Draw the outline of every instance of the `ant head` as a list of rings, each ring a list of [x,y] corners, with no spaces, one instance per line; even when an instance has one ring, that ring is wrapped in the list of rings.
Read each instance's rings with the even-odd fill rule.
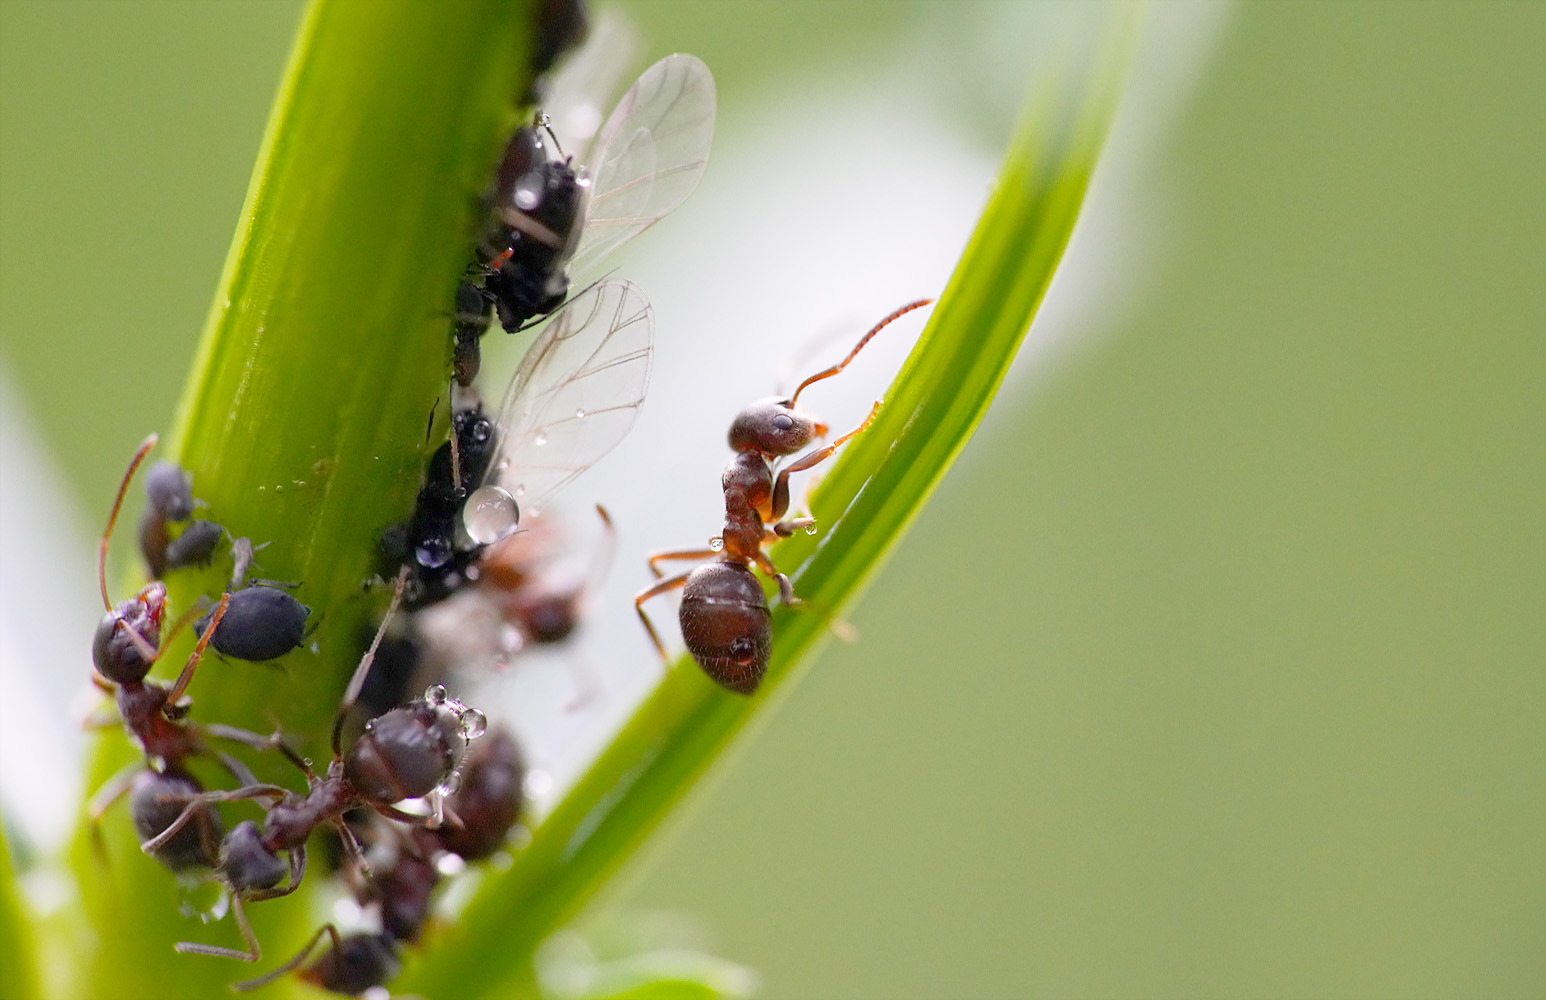
[[[788,398],[771,397],[756,402],[742,410],[733,420],[729,432],[729,444],[738,453],[754,453],[777,457],[792,455],[817,438],[824,436],[828,430],[827,425],[810,415],[794,408]]]
[[[142,842],[158,836],[174,823],[187,806],[203,792],[203,788],[188,774],[172,770],[162,773],[146,769],[135,776],[130,793],[130,814],[135,831]],[[154,857],[174,873],[214,868],[218,860],[217,854],[224,831],[219,813],[212,804],[205,807],[173,837],[153,852]]]
[[[136,684],[144,680],[154,662],[154,655],[146,656],[144,650],[154,651],[159,641],[160,629],[166,611],[166,588],[160,581],[153,581],[131,599],[106,613],[99,623],[92,644],[93,662],[98,673],[115,684]]]
[[[269,889],[279,884],[289,867],[275,854],[265,846],[256,824],[249,820],[238,823],[222,841],[219,854],[219,868],[233,892],[238,894]]]
[[[468,754],[458,787],[448,801],[449,809],[462,821],[461,825],[447,824],[435,832],[442,847],[469,861],[485,859],[500,849],[519,815],[523,800],[524,761],[514,737],[501,727],[478,743]]]
[[[395,978],[399,965],[391,941],[381,934],[355,933],[339,938],[337,947],[329,949],[309,968],[300,974],[300,978],[322,989],[349,996],[358,996]]]
[[[771,618],[762,588],[751,571],[737,562],[717,561],[699,567],[691,573],[684,587],[679,616],[684,642],[700,667],[716,682],[735,693],[750,694],[758,687],[766,671],[771,651]]]
[[[481,734],[485,724],[483,714],[448,698],[444,688],[437,685],[429,689],[423,697],[373,719],[342,761],[345,779],[369,802],[384,805],[427,795],[445,782],[460,762],[469,740]]]

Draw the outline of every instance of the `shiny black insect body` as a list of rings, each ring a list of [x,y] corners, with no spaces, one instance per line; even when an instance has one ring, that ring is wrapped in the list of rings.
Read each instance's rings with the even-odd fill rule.
[[[304,641],[310,609],[275,583],[268,581],[249,581],[249,572],[253,563],[254,549],[249,539],[239,537],[232,544],[234,565],[227,610],[221,622],[215,627],[210,646],[223,656],[254,662],[273,660],[300,647]],[[196,633],[201,639],[210,625],[212,615],[207,613],[194,624]]]
[[[516,130],[506,145],[490,190],[487,222],[476,247],[475,278],[457,287],[453,366],[457,383],[468,386],[480,368],[479,339],[490,325],[489,311],[511,333],[558,308],[569,294],[571,269],[583,275],[601,259],[676,208],[696,185],[706,163],[715,117],[715,93],[711,74],[698,59],[678,53],[652,65],[626,93],[600,131],[583,167],[562,151],[544,115]],[[555,36],[561,40],[574,32],[572,15],[555,10]]]
[[[895,319],[932,301],[922,300],[900,308],[869,330],[843,361],[804,380],[790,397],[765,399],[745,409],[733,420],[728,437],[735,454],[722,475],[725,515],[723,529],[713,548],[656,553],[648,561],[658,579],[660,561],[715,559],[689,572],[658,582],[635,597],[639,618],[664,659],[668,653],[643,609],[644,602],[664,592],[682,589],[679,622],[684,642],[697,663],[716,683],[737,694],[753,694],[765,675],[771,653],[771,616],[761,584],[751,570],[754,566],[776,581],[783,603],[797,603],[790,580],[773,565],[764,547],[801,529],[815,529],[813,518],[786,518],[790,504],[789,476],[827,460],[839,446],[867,428],[881,404],[855,429],[779,468],[777,463],[827,435],[828,427],[822,420],[795,408],[799,396],[807,386],[841,372],[873,336]]]

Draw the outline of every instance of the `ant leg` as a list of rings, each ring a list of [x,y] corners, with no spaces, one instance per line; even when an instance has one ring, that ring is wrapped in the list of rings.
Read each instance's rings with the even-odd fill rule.
[[[674,550],[651,553],[647,558],[648,566],[657,579],[661,579],[663,575],[657,564],[658,562],[675,561],[703,560],[720,556],[722,551],[713,549],[695,549],[693,550]]]
[[[281,734],[276,732],[265,736],[248,730],[217,723],[207,723],[196,727],[203,735],[238,743],[260,751],[277,750],[310,780],[316,777],[306,759],[286,743]],[[255,785],[257,781],[244,781],[242,785]]]
[[[764,544],[768,544],[778,540],[790,537],[802,530],[813,529],[817,523],[816,519],[812,517],[797,517],[783,520],[767,527],[764,536]]]
[[[223,957],[252,962],[258,961],[261,956],[261,950],[245,915],[241,894],[233,891],[232,896],[233,916],[248,947],[244,950],[190,942],[179,942],[174,945],[175,950],[180,953],[202,954],[217,957]]]
[[[105,580],[105,567],[109,545],[109,541],[129,485],[139,465],[158,441],[158,436],[153,433],[145,439],[136,452],[121,482],[104,532],[100,539],[99,556],[99,583],[106,610],[111,611],[112,607]]]
[[[231,595],[227,593],[222,595],[221,601],[216,608],[209,626],[204,630],[177,680],[167,696],[166,705],[174,705],[181,697],[192,680],[195,670],[211,640],[214,636],[229,606]]]
[[[193,798],[173,822],[158,835],[142,843],[141,848],[147,854],[153,853],[172,838],[202,809],[215,803],[257,798],[281,799],[290,794],[289,790],[273,785],[260,784],[228,791],[212,791],[203,793]]]
[[[862,348],[883,328],[900,317],[912,311],[930,304],[933,299],[923,299],[905,305],[884,318],[867,332],[845,358],[837,364],[809,377],[800,384],[790,398],[788,405],[792,408],[803,390],[812,384],[837,374],[853,361]]]
[[[95,852],[105,864],[108,860],[106,842],[102,836],[101,823],[107,811],[131,789],[134,778],[143,766],[143,762],[135,761],[120,769],[92,795],[87,806],[89,836]]]
[[[357,865],[364,878],[369,879],[371,875],[371,867],[368,861],[364,850],[354,833],[343,819],[339,818],[332,822],[340,836],[345,853],[348,859]]]
[[[293,957],[283,964],[265,975],[236,983],[232,988],[240,993],[257,989],[275,981],[302,965],[325,933],[330,937],[333,950],[337,953],[342,947],[338,932],[332,923],[323,925]]]
[[[874,420],[882,404],[877,401],[864,421],[857,427],[826,445],[804,455],[779,471],[775,480],[772,498],[772,511],[775,519],[781,519],[789,506],[789,478],[791,474],[809,469],[830,457],[840,446],[866,429]]]
[[[334,718],[331,736],[331,747],[335,758],[342,758],[341,743],[343,726],[349,710],[357,699],[373,662],[377,650],[387,628],[401,601],[409,573],[409,567],[405,564],[398,573],[392,599],[371,644],[361,659],[347,687]]]
[[[373,805],[372,808],[384,816],[410,826],[427,829],[435,829],[442,825],[442,822],[432,822],[437,818],[432,816],[422,816],[400,810],[392,806]]]
[[[669,662],[670,657],[661,639],[643,609],[643,604],[648,600],[658,595],[684,586],[690,573],[680,575],[657,583],[635,596],[635,607],[641,621],[664,661]]]

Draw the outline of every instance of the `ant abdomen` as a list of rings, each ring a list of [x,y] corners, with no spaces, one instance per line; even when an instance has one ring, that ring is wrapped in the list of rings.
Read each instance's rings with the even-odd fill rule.
[[[771,651],[771,617],[761,585],[751,570],[737,561],[715,561],[696,568],[686,579],[678,617],[684,642],[697,663],[716,682],[735,693],[750,694],[757,689],[766,671]]]
[[[459,763],[467,745],[467,717],[443,705],[420,699],[372,719],[343,762],[344,779],[367,801],[388,804],[411,798],[422,798],[440,785]]]
[[[354,933],[339,938],[337,946],[324,952],[311,967],[300,973],[300,978],[322,989],[348,996],[356,996],[383,985],[395,977],[400,966],[391,941],[382,934]]]
[[[513,736],[506,729],[500,728],[483,738],[468,755],[459,785],[447,804],[461,823],[448,823],[434,832],[441,846],[468,861],[480,860],[491,856],[501,848],[519,816],[524,797],[523,786],[525,767],[520,750]]]
[[[170,769],[163,773],[146,770],[135,775],[130,792],[130,814],[135,831],[142,842],[158,836],[176,821],[188,805],[203,793],[204,789],[194,778],[182,771]],[[169,840],[154,850],[151,854],[170,870],[177,873],[216,866],[224,829],[219,813],[212,804],[201,809]]]

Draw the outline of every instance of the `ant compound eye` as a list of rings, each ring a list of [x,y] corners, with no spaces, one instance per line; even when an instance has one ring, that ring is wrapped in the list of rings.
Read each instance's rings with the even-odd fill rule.
[[[772,421],[776,430],[780,432],[786,432],[794,426],[794,421],[792,417],[786,414],[778,414]]]

